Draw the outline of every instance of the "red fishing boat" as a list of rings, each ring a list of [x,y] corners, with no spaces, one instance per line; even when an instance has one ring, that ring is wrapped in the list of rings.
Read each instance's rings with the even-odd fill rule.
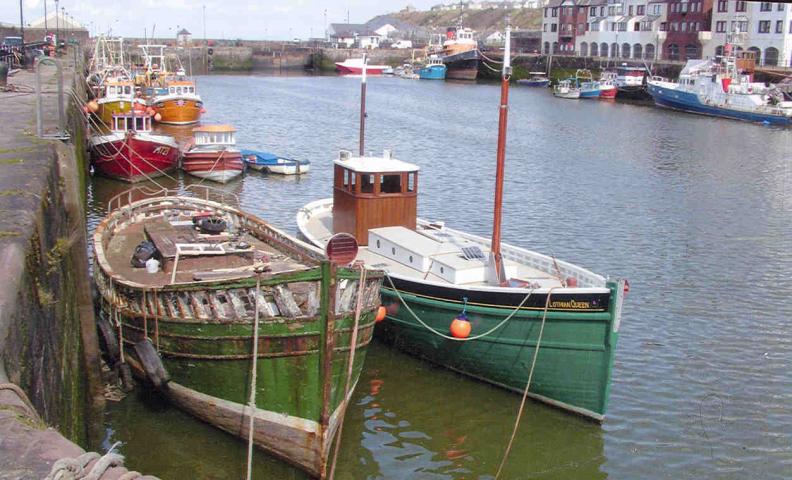
[[[616,81],[616,72],[610,71],[603,71],[600,78],[599,82],[600,86],[600,90],[599,97],[602,99],[615,99],[617,94]]]
[[[176,140],[170,136],[151,134],[151,115],[144,112],[128,112],[112,116],[111,129],[109,133],[92,136],[90,140],[92,164],[97,172],[105,176],[129,182],[138,182],[163,175],[177,167],[180,151]]]
[[[240,151],[236,148],[235,135],[235,128],[229,125],[208,125],[194,128],[193,133],[194,137],[192,143],[186,150],[183,157],[182,167],[184,171],[192,175],[224,184],[242,174],[245,167]]]
[[[348,59],[343,62],[335,62],[336,70],[343,75],[359,75],[363,73],[364,64],[366,61],[365,57],[361,58]],[[392,73],[393,69],[387,65],[373,65],[365,64],[366,73],[369,75],[379,75]]]

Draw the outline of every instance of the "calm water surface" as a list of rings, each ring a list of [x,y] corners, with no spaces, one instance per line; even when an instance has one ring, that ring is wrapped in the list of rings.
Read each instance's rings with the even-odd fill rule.
[[[504,206],[505,241],[554,255],[604,274],[629,278],[632,288],[626,300],[607,420],[599,426],[536,404],[528,405],[504,478],[541,479],[792,478],[792,284],[792,131],[682,114],[639,105],[554,99],[548,91],[512,88]],[[520,396],[465,379],[374,343],[345,424],[338,478],[438,479],[493,478],[517,413]],[[421,165],[419,212],[425,218],[445,220],[450,226],[485,235],[490,234],[499,91],[497,86],[375,78],[369,82],[367,150],[394,149],[397,157]],[[357,149],[359,80],[349,78],[212,76],[198,79],[210,121],[236,124],[239,145],[312,160],[312,171],[301,179],[250,174],[224,188],[238,196],[242,207],[293,233],[295,212],[308,201],[331,196],[332,162],[340,148]],[[121,440],[129,466],[165,478],[244,478],[246,445],[142,392],[109,407],[96,446]],[[93,228],[105,213],[107,199],[127,186],[96,177],[89,188],[89,223]],[[257,478],[304,478],[300,472],[259,452],[255,460]],[[179,177],[159,183],[179,187],[197,180]]]

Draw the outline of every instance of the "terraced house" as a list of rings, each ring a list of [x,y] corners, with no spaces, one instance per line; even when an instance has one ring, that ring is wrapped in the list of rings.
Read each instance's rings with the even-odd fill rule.
[[[735,43],[735,49],[739,52],[750,52],[758,65],[773,66],[792,66],[792,5],[772,2],[750,2],[731,0],[716,0],[712,15],[712,38],[704,48],[704,56],[722,55],[728,38]],[[740,33],[734,37],[733,33]]]
[[[604,0],[588,0],[588,25],[585,34],[577,37],[577,50],[581,56],[594,56],[630,59],[646,59],[650,60],[661,58],[662,46],[665,39],[667,2],[660,0],[653,1],[641,0],[624,0],[620,2]]]

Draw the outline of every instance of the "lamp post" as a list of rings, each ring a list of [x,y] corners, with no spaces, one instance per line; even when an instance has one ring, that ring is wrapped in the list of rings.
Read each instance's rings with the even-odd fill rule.
[[[60,38],[59,25],[59,18],[58,14],[59,10],[59,0],[55,0],[56,7],[55,11],[56,15],[56,46],[55,44],[56,49],[57,49]]]
[[[24,56],[24,27],[23,6],[23,2],[24,1],[20,0],[19,4],[20,8],[20,36],[22,40],[23,58]]]

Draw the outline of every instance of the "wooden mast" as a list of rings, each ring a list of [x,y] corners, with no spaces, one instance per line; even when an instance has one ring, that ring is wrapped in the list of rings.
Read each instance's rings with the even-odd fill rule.
[[[503,189],[505,158],[505,149],[507,129],[509,83],[511,74],[510,57],[510,26],[507,22],[505,33],[505,38],[499,118],[499,126],[497,152],[496,183],[495,187],[494,210],[493,229],[491,245],[490,265],[492,270],[491,282],[497,285],[501,285],[507,281],[502,261],[501,248],[501,230]]]
[[[361,85],[361,94],[360,117],[359,140],[359,154],[361,157],[365,156],[365,129],[366,107],[366,84],[367,56],[365,53],[363,56],[362,78]]]

